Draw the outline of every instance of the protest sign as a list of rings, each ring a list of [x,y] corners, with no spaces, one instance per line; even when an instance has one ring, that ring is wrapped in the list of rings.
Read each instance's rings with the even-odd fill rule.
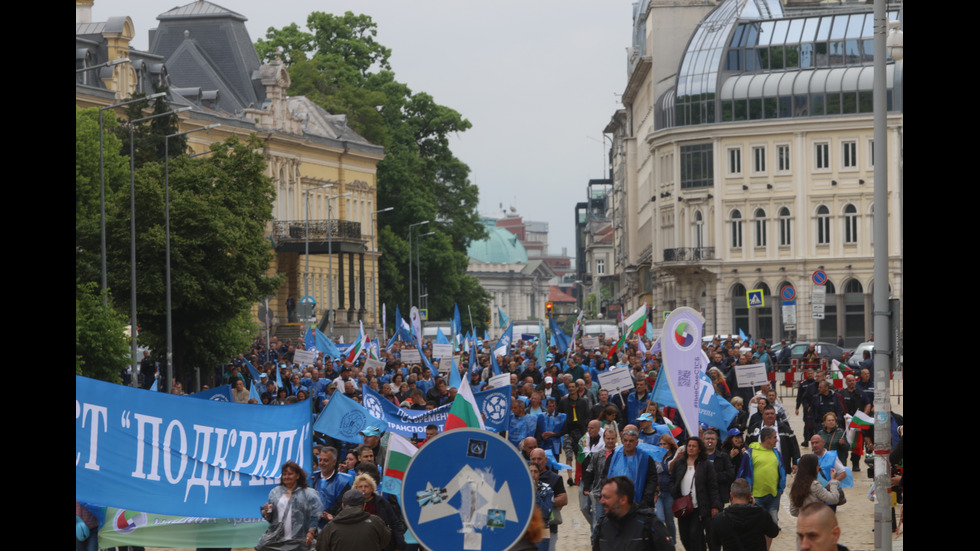
[[[405,348],[401,350],[401,361],[409,365],[414,364],[421,363],[421,356],[418,350],[414,348]]]
[[[106,507],[105,522],[99,533],[99,542],[102,547],[122,547],[129,546],[175,548],[252,548],[270,524],[262,518],[218,518],[174,516],[140,512],[112,507]]]
[[[432,356],[435,359],[450,359],[453,354],[453,344],[433,344],[432,347],[433,351]]]
[[[635,387],[630,370],[625,368],[615,368],[617,369],[606,370],[599,373],[598,376],[600,388],[608,390],[612,394],[618,393],[624,390],[629,390]]]
[[[294,363],[302,365],[311,365],[315,364],[317,358],[317,354],[315,351],[305,350],[295,350],[293,358]]]
[[[738,387],[743,388],[761,386],[768,383],[768,379],[764,363],[757,363],[755,364],[739,365],[735,365],[736,378]]]

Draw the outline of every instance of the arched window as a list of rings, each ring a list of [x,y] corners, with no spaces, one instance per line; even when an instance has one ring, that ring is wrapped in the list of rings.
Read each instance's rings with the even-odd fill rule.
[[[852,244],[857,243],[858,237],[858,221],[857,208],[852,204],[847,204],[844,209],[844,222],[845,226],[844,230],[845,234],[845,243]]]
[[[828,207],[822,204],[817,210],[817,245],[830,245],[830,212]]]
[[[743,222],[741,212],[738,210],[734,210],[731,215],[732,244],[732,248],[741,248],[743,243],[742,236],[742,227]]]
[[[791,228],[791,223],[790,212],[788,208],[784,207],[779,210],[779,216],[780,246],[787,246],[791,245],[791,237],[792,233]]]
[[[767,224],[765,211],[762,209],[757,209],[755,212],[755,247],[766,247],[767,243],[767,233],[766,228]]]

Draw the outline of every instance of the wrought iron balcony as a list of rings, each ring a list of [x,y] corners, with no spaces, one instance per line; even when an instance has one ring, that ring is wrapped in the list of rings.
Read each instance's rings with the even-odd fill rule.
[[[676,248],[664,249],[663,254],[663,258],[664,262],[686,262],[710,260],[715,260],[715,247],[687,247],[685,248]]]
[[[365,243],[361,233],[361,223],[338,219],[330,220],[309,220],[309,245],[311,253],[319,254],[326,253],[330,250],[335,253],[346,252],[363,252]],[[303,252],[306,245],[307,233],[305,220],[277,220],[272,223],[272,239],[275,243],[277,251]]]

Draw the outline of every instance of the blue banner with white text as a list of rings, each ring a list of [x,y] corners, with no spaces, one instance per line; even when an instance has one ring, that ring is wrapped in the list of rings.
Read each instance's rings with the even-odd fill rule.
[[[372,416],[382,419],[387,423],[389,430],[403,437],[410,438],[414,435],[424,435],[426,425],[435,424],[442,433],[451,403],[432,410],[421,411],[402,409],[369,388],[363,387],[363,405]],[[477,409],[483,415],[486,429],[495,432],[507,430],[510,424],[510,400],[511,386],[507,385],[496,389],[474,393]]]
[[[311,436],[308,404],[302,403],[277,407],[221,402],[146,391],[76,376],[76,500],[171,515],[229,518],[256,516],[256,508],[267,500],[270,489],[277,484],[282,464],[291,460],[310,471]]]

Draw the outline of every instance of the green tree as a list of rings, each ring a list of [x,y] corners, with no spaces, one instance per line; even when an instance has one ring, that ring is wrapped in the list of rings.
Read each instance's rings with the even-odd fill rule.
[[[267,275],[273,254],[265,235],[265,224],[271,220],[274,189],[270,179],[264,175],[265,165],[261,152],[263,143],[254,136],[243,142],[233,138],[212,145],[210,155],[194,159],[183,156],[170,160],[171,255],[174,364],[179,377],[189,366],[213,366],[245,348],[256,331],[250,319],[251,306],[277,289],[282,277]],[[137,299],[140,343],[152,347],[162,359],[166,341],[165,276],[164,165],[158,161],[148,161],[136,171]],[[130,216],[127,160],[123,158],[124,181],[113,181],[112,192],[107,194],[109,284],[122,311],[129,312],[130,282]],[[97,172],[98,132],[79,131],[78,126],[89,129],[88,118],[97,117],[96,110],[85,110],[78,115],[76,137],[78,141],[95,140],[95,164]],[[94,228],[95,236],[76,234],[77,244],[98,241],[98,220],[81,224],[85,228]],[[78,178],[76,196],[90,197],[93,178]],[[76,155],[76,174],[84,173],[93,161]],[[77,208],[85,201],[77,202],[76,220],[91,216],[90,209]],[[78,143],[75,150],[90,151],[91,147]]]
[[[76,374],[110,382],[120,382],[120,374],[130,364],[130,347],[127,339],[125,318],[113,309],[106,293],[100,293],[95,283],[76,285]]]
[[[259,56],[270,60],[277,48],[283,48],[285,61],[290,64],[291,94],[307,96],[329,112],[348,115],[348,124],[363,137],[385,147],[386,158],[378,164],[378,208],[395,207],[395,211],[379,216],[380,280],[381,300],[389,305],[400,304],[406,312],[409,305],[407,274],[409,246],[407,231],[410,224],[430,220],[422,231],[437,233],[420,240],[422,278],[428,291],[429,319],[449,319],[454,303],[472,308],[474,322],[488,319],[489,294],[467,272],[467,244],[486,235],[478,215],[478,188],[469,181],[469,167],[455,156],[449,146],[449,135],[470,129],[471,123],[453,109],[436,103],[432,96],[423,92],[414,93],[406,84],[397,81],[389,63],[391,51],[376,41],[377,26],[369,16],[348,12],[341,16],[316,12],[307,17],[308,33],[293,24],[281,29],[270,28],[256,46]]]

